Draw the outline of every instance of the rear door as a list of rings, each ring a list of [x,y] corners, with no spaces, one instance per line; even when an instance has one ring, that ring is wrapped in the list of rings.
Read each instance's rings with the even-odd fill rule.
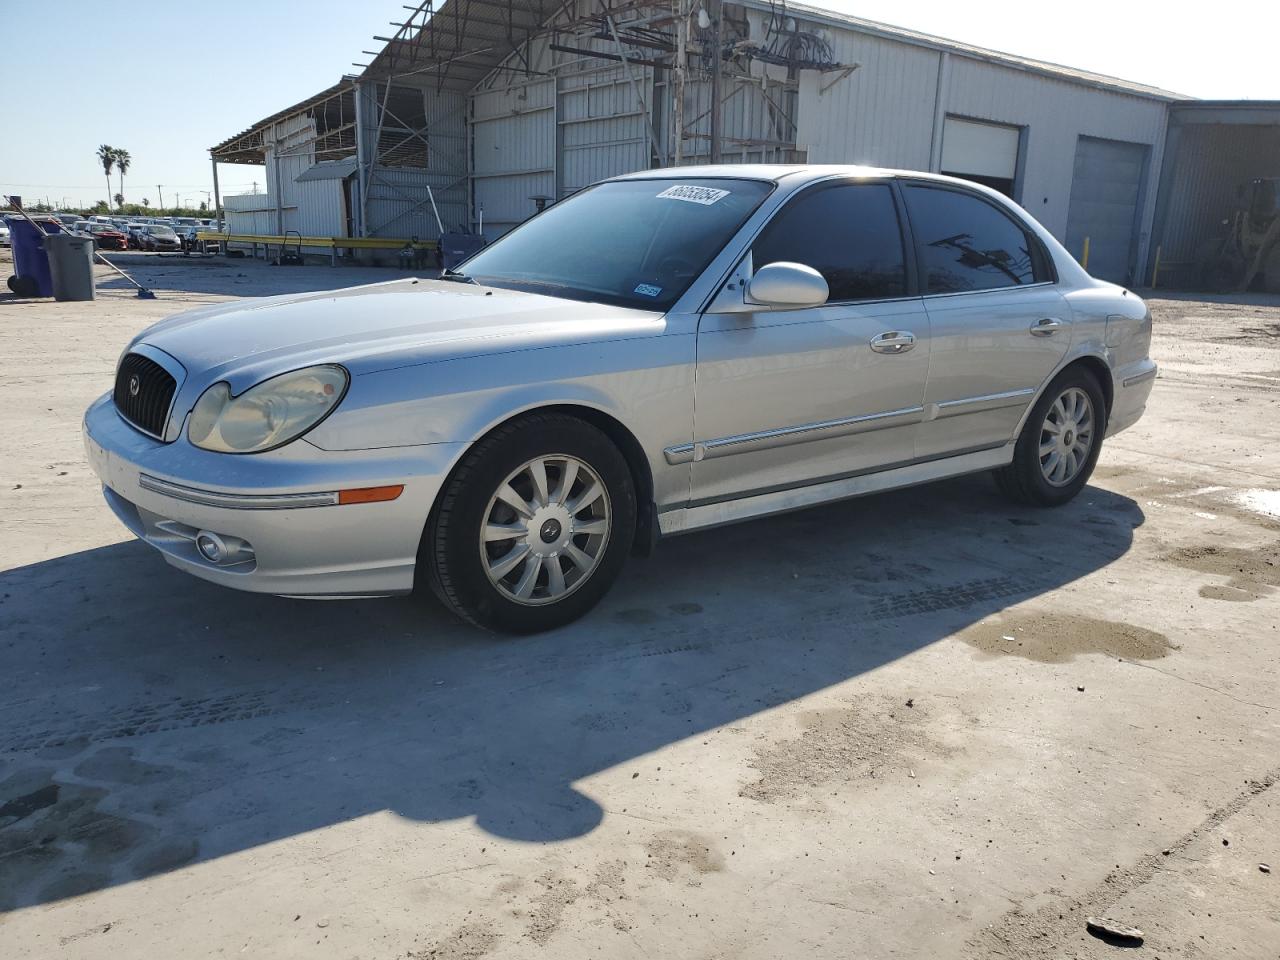
[[[703,315],[699,325],[691,502],[698,505],[844,477],[910,461],[914,456],[914,431],[921,418],[929,351],[928,321],[918,297],[911,295],[911,269],[901,227],[902,211],[891,184],[885,181],[832,181],[802,190],[779,210],[754,242],[750,256],[754,268],[781,261],[805,264],[823,273],[831,292],[826,305],[804,309],[759,309]]]
[[[986,197],[959,187],[911,182],[902,185],[916,246],[925,307],[929,316],[931,347],[924,419],[917,434],[917,455],[924,458],[971,452],[1003,445],[1012,439],[1021,415],[1065,354],[1071,339],[1071,312],[1056,286],[1050,259],[1039,240],[1007,211]]]

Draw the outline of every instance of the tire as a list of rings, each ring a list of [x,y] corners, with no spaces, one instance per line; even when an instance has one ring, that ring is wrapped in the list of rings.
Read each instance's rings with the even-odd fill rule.
[[[30,276],[15,276],[10,277],[7,282],[11,291],[20,297],[27,298],[32,298],[37,296],[39,291],[38,284],[35,278]]]
[[[637,507],[634,485],[625,457],[600,429],[569,415],[548,413],[529,415],[502,426],[476,444],[450,476],[427,523],[418,553],[417,586],[425,582],[448,609],[475,625],[500,632],[527,634],[549,630],[572,622],[587,613],[608,592],[629,555],[635,534]],[[599,497],[590,495],[595,482],[603,492]],[[540,491],[536,463],[542,463]],[[515,503],[524,503],[523,515],[516,510]]]
[[[1228,255],[1221,255],[1207,262],[1202,268],[1201,281],[1206,290],[1215,293],[1230,293],[1239,291],[1248,268],[1241,259]]]
[[[997,485],[1004,495],[1018,503],[1049,507],[1061,506],[1073,499],[1088,482],[1099,456],[1107,424],[1105,397],[1094,375],[1081,366],[1064,371],[1045,390],[1033,408],[1016,443],[1012,463],[993,472]],[[1041,450],[1051,446],[1055,447],[1042,456]],[[1085,447],[1085,432],[1086,418],[1088,434]]]

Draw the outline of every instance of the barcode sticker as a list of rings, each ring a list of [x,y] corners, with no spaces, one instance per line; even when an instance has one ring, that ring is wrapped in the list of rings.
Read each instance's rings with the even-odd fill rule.
[[[673,199],[705,205],[712,205],[730,194],[731,191],[686,184],[669,187],[657,195],[658,198],[664,198]]]

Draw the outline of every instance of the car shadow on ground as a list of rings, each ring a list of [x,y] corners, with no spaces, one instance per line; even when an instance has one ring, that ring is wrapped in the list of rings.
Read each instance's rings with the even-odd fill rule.
[[[632,562],[606,603],[576,625],[534,638],[502,638],[459,625],[431,602],[400,599],[320,604],[228,592],[170,569],[146,546],[130,542],[74,554],[0,574],[0,868],[0,910],[52,901],[211,859],[379,811],[426,823],[471,817],[485,831],[504,838],[548,842],[581,836],[600,824],[610,800],[574,786],[595,773],[841,682],[935,643],[983,617],[1096,572],[1126,554],[1144,517],[1135,501],[1091,486],[1064,509],[1044,511],[1011,507],[994,494],[987,478],[974,476],[665,541],[650,560]]]

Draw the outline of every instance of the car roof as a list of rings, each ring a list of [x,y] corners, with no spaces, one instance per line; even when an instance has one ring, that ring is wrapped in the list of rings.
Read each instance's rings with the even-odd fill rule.
[[[973,182],[916,170],[907,170],[859,165],[831,164],[722,164],[718,165],[693,165],[651,169],[610,178],[614,180],[702,178],[707,179],[726,178],[760,180],[776,183],[815,180],[836,176],[848,176],[866,178],[905,178],[930,180],[947,183],[962,183],[973,187]]]

